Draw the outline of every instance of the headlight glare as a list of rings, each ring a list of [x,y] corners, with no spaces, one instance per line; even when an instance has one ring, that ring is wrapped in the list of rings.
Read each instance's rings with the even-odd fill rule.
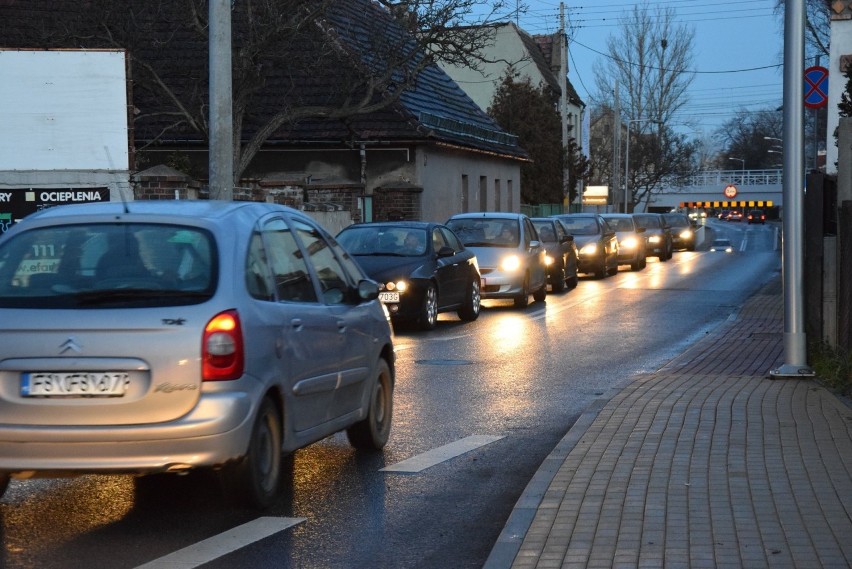
[[[629,237],[623,240],[618,244],[625,249],[634,249],[639,245],[635,237]]]
[[[502,270],[508,272],[512,272],[516,271],[520,268],[521,264],[520,258],[516,255],[511,255],[502,259],[500,266]]]
[[[555,261],[555,260],[552,256],[548,255],[546,255],[545,258],[545,264],[548,266],[552,265]]]
[[[580,248],[580,254],[585,255],[595,255],[598,251],[598,243],[590,243]]]
[[[649,237],[648,241],[651,243],[652,243],[656,244],[661,242],[661,237],[657,235],[655,235],[650,237]]]
[[[691,230],[685,230],[680,233],[680,238],[685,240],[690,239],[691,239],[693,235]]]

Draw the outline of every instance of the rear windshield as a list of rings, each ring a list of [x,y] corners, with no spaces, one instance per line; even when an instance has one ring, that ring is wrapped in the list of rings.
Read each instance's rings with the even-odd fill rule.
[[[89,308],[127,306],[169,306],[202,302],[212,296],[216,281],[215,249],[212,236],[203,230],[183,226],[123,223],[119,224],[78,224],[36,228],[16,235],[0,245],[0,307],[51,308]]]

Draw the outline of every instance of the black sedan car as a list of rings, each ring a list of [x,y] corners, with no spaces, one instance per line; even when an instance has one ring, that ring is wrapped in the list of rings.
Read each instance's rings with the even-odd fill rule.
[[[387,307],[393,322],[410,322],[425,330],[434,329],[439,312],[456,310],[461,320],[472,321],[479,317],[481,296],[479,267],[474,253],[467,249],[448,227],[436,223],[402,221],[398,222],[376,222],[351,225],[337,235],[338,242],[356,259],[368,276],[380,283],[380,298]]]
[[[619,248],[616,234],[608,224],[599,214],[591,213],[575,213],[571,214],[559,214],[551,216],[561,222],[566,232],[572,235],[579,251],[579,271],[585,273],[592,273],[598,278],[603,278],[608,275],[615,275],[618,271],[619,262],[618,258]]]
[[[633,216],[639,226],[645,229],[646,251],[646,257],[657,257],[658,260],[664,262],[671,258],[673,249],[671,229],[662,214],[656,213],[634,213]]]
[[[560,292],[568,288],[575,288],[578,283],[578,251],[573,236],[567,233],[561,223],[555,218],[530,218],[546,251],[546,260],[548,281],[554,292]]]

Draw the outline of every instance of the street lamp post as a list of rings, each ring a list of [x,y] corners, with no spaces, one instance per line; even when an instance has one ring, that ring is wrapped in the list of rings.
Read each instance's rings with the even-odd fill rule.
[[[628,199],[629,161],[630,133],[631,124],[635,122],[652,122],[660,124],[660,121],[655,119],[628,119],[626,122],[627,124],[625,159],[624,188],[624,213],[628,213]]]

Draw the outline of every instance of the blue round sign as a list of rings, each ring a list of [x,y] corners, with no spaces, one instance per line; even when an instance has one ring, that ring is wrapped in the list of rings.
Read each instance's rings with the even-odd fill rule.
[[[820,66],[813,66],[806,69],[804,74],[805,86],[804,105],[809,108],[820,108],[826,106],[828,101],[828,70]]]

